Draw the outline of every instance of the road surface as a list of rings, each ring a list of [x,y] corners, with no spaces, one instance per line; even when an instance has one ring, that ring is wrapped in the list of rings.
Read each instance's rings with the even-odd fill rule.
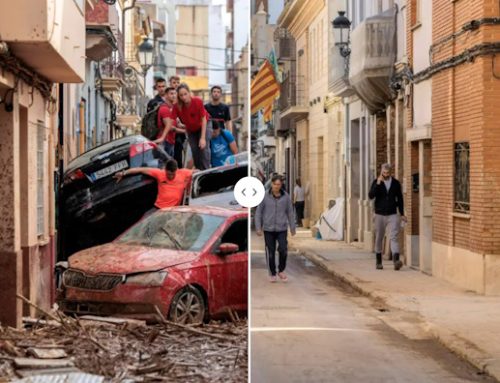
[[[251,378],[252,383],[277,382],[413,382],[417,383],[436,382],[495,382],[492,378],[481,375],[478,371],[427,336],[411,313],[393,312],[379,303],[360,296],[335,281],[325,272],[297,254],[290,254],[288,266],[289,283],[269,283],[261,239],[252,234],[251,317]]]

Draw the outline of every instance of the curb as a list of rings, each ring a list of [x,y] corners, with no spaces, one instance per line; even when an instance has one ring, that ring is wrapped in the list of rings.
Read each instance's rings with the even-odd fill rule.
[[[442,326],[437,325],[429,321],[418,313],[424,324],[424,329],[430,336],[452,352],[478,369],[483,373],[489,375],[500,383],[500,360],[493,357],[482,350],[478,346],[464,338]],[[382,295],[368,289],[358,283],[354,277],[340,273],[329,267],[326,260],[311,250],[304,250],[294,247],[295,251],[309,260],[319,267],[323,269],[335,279],[349,287],[360,294],[374,300],[380,300],[386,303],[386,298]],[[394,309],[405,310],[393,305]]]

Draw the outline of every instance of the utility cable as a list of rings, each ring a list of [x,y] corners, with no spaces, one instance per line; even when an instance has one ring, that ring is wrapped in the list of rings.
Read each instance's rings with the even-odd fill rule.
[[[167,49],[164,50],[170,53],[172,53],[178,56],[190,59],[196,62],[198,62],[209,65],[214,65],[216,64],[212,64],[206,61],[197,59],[190,56],[181,54],[177,52]],[[224,68],[224,70],[226,70],[225,67],[224,67],[220,65],[216,65],[220,68]],[[214,69],[216,69],[215,67]],[[211,68],[210,70],[212,70]]]
[[[233,49],[229,47],[228,48],[212,47],[204,45],[191,44],[187,43],[174,42],[165,40],[157,40],[160,45],[169,45],[167,44],[175,45],[186,46],[205,49],[211,50],[232,51],[233,51]],[[240,50],[234,49],[234,52],[238,52],[239,53],[243,52],[243,50]]]

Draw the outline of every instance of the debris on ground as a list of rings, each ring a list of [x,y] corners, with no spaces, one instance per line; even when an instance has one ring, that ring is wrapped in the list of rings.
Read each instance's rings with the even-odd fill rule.
[[[46,319],[24,318],[24,330],[0,326],[0,381],[37,382],[81,381],[112,382],[242,382],[247,381],[248,366],[247,339],[247,321],[215,322],[194,327],[190,327],[172,323],[161,317],[160,324],[148,325],[141,321],[118,318],[85,317],[75,318],[67,316],[58,311],[53,311]]]

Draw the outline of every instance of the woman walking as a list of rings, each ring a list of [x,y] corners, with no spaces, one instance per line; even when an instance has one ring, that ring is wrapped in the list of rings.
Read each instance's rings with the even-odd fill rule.
[[[195,167],[200,170],[204,170],[210,168],[210,153],[209,142],[211,137],[211,133],[207,127],[207,113],[204,107],[203,101],[199,98],[191,95],[188,85],[183,83],[177,88],[178,96],[178,101],[176,106],[173,110],[173,119],[179,118],[185,128],[190,146]]]

